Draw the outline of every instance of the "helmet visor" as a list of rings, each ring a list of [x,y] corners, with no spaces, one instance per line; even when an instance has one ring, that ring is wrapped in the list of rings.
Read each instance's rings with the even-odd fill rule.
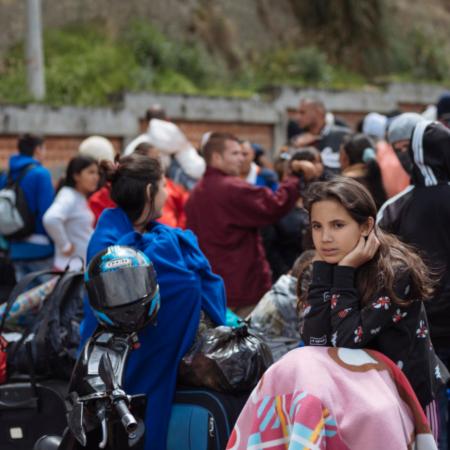
[[[96,308],[111,308],[123,306],[134,302],[148,295],[152,295],[156,291],[157,285],[156,273],[153,266],[142,266],[140,267],[126,267],[115,271],[105,272],[86,282],[86,286],[91,305]]]

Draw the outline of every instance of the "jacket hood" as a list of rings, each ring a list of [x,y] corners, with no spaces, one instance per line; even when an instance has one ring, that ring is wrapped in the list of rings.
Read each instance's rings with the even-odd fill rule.
[[[13,173],[21,171],[24,167],[30,164],[41,165],[41,163],[37,160],[29,156],[27,156],[19,154],[12,155],[9,161],[9,167],[11,172]]]
[[[424,121],[417,124],[413,132],[410,151],[413,162],[412,183],[417,186],[431,186],[448,183],[450,180],[450,130],[441,124],[436,122]]]

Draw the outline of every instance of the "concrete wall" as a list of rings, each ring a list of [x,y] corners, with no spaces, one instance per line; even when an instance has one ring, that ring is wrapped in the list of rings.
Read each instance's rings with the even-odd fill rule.
[[[0,107],[0,166],[5,167],[9,155],[14,152],[17,136],[22,133],[29,132],[44,134],[47,138],[48,164],[56,173],[60,172],[66,161],[75,154],[82,139],[93,134],[103,135],[111,139],[117,151],[146,127],[143,118],[146,109],[151,105],[157,103],[165,108],[170,118],[180,126],[194,145],[198,145],[203,133],[211,130],[232,132],[241,138],[258,142],[269,150],[275,149],[284,144],[286,125],[288,116],[295,117],[295,111],[301,98],[306,97],[318,98],[324,101],[328,109],[354,126],[367,113],[373,111],[384,113],[395,109],[421,111],[429,104],[434,103],[444,89],[442,86],[409,85],[391,85],[385,90],[365,91],[294,90],[287,88],[283,89],[270,101],[174,95],[166,95],[146,93],[125,95],[122,108],[118,110],[103,108],[79,108],[67,107],[55,109],[47,106],[37,105],[30,105],[26,107],[6,106]]]

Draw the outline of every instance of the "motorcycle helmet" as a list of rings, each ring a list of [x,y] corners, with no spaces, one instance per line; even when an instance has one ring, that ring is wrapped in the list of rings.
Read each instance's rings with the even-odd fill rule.
[[[85,273],[85,282],[91,307],[100,324],[106,328],[127,333],[136,332],[155,320],[160,304],[159,288],[157,282],[156,274],[150,259],[142,252],[126,246],[111,246],[96,254],[90,262]]]

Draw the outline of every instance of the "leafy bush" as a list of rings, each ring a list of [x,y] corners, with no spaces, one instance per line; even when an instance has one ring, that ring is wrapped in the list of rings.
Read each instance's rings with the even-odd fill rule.
[[[18,45],[12,48],[0,65],[0,103],[11,103],[24,104],[30,101],[31,99],[28,93],[27,86],[26,71],[24,57],[24,49],[22,45]]]
[[[449,80],[450,67],[449,44],[431,30],[427,33],[420,27],[405,32],[401,25],[401,19],[386,21],[385,0],[340,0],[333,6],[326,0],[311,2],[304,0],[291,0],[303,24],[307,46],[282,46],[260,53],[254,52],[237,65],[230,64],[231,42],[220,54],[219,45],[207,51],[205,42],[192,40],[186,43],[170,39],[149,22],[139,21],[131,23],[123,33],[113,37],[100,24],[75,25],[59,30],[47,30],[44,37],[47,97],[44,101],[55,106],[68,104],[90,106],[113,104],[119,100],[124,91],[152,91],[172,93],[249,96],[265,92],[267,87],[280,85],[352,88],[363,85],[369,80],[380,80],[380,74],[387,79],[441,81]],[[32,100],[27,92],[23,45],[14,46],[0,64],[0,103],[26,103]],[[207,45],[216,45],[214,39]]]
[[[98,25],[76,27],[72,26],[61,30],[48,30],[44,36],[45,70],[47,95],[44,101],[55,106],[67,104],[82,106],[99,106],[113,103],[125,91],[152,90],[162,92],[185,93],[194,94],[206,89],[217,88],[217,83],[221,78],[222,66],[209,56],[203,47],[195,43],[189,45],[169,40],[161,33],[149,24],[137,22],[124,34],[117,39],[112,38]],[[11,50],[0,71],[0,102],[26,103],[30,101],[26,86],[26,73],[23,57],[23,46],[21,45]]]
[[[156,71],[172,71],[192,81],[196,86],[203,87],[207,86],[209,81],[216,75],[214,69],[217,65],[214,60],[198,42],[182,43],[170,40],[154,27],[146,22],[137,21],[130,26],[125,36],[125,43],[130,52],[135,55],[136,60],[140,66]],[[174,77],[169,83],[172,84]]]
[[[45,44],[46,64],[47,100],[50,104],[101,105],[110,103],[112,95],[127,90],[130,83],[130,73],[137,65],[135,58],[125,47],[110,41],[104,36],[91,30],[74,31],[51,31],[46,34]]]

